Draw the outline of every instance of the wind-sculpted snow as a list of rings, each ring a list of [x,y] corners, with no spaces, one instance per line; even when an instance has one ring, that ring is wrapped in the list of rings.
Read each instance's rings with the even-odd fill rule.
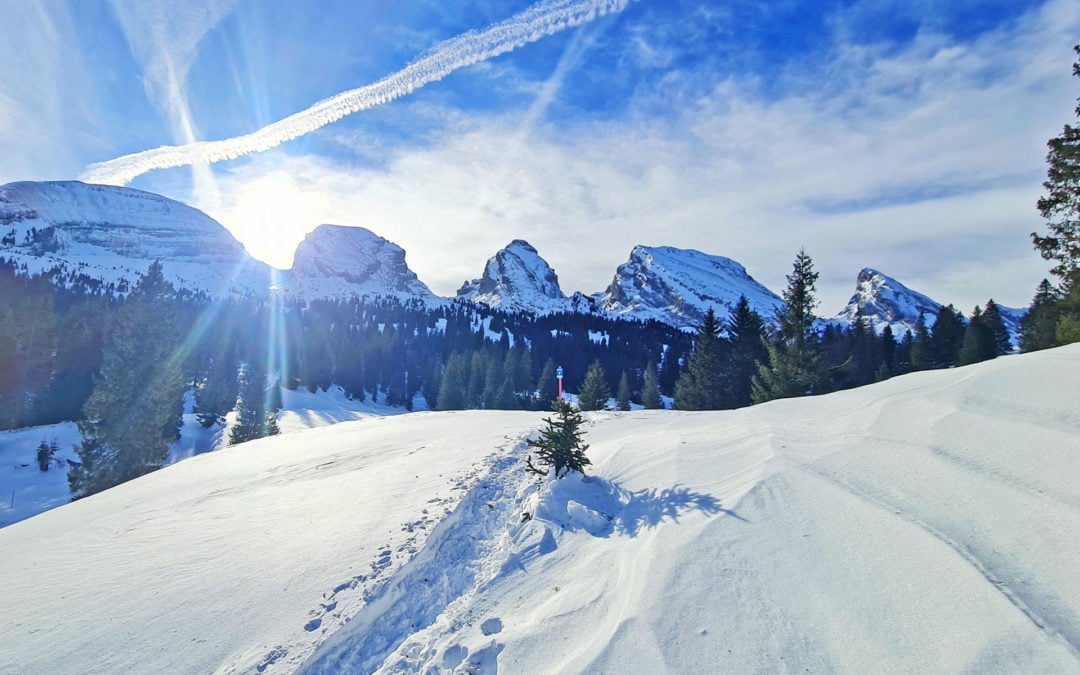
[[[612,282],[605,291],[593,297],[598,310],[616,318],[654,319],[682,328],[695,328],[709,308],[713,309],[722,320],[728,317],[742,294],[748,298],[751,307],[769,321],[784,302],[771,291],[751,277],[741,264],[728,258],[707,254],[691,249],[637,246],[632,250],[628,262],[620,265]]]
[[[327,98],[304,110],[248,134],[218,141],[203,141],[180,146],[163,146],[89,166],[81,178],[86,181],[122,185],[151,170],[223,161],[266,150],[335,122],[349,115],[381,105],[407,95],[428,84],[440,80],[458,69],[492,58],[561,31],[585,24],[605,15],[622,11],[631,0],[549,0],[538,3],[515,15],[480,31],[471,31],[442,42],[404,68],[374,83]]]
[[[527,241],[516,239],[487,261],[482,278],[465,283],[457,293],[457,298],[507,311],[521,311],[538,315],[556,312],[581,311],[582,305],[577,295],[573,300],[565,296],[560,287],[557,275],[551,267]]]
[[[1074,577],[1080,554],[1080,422],[1073,389],[1080,374],[1080,344],[953,369],[910,374],[859,389],[730,411],[591,413],[586,426],[591,475],[543,482],[524,473],[522,441],[542,423],[538,413],[487,411],[424,413],[352,422],[261,440],[197,457],[0,530],[0,672],[98,673],[135,672],[346,672],[1080,672],[1080,589]]]

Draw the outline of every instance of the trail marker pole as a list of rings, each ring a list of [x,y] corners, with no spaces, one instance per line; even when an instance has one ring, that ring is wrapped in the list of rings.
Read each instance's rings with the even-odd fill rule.
[[[558,366],[556,371],[556,375],[558,383],[558,399],[561,400],[563,399],[563,385],[564,371],[562,366]]]

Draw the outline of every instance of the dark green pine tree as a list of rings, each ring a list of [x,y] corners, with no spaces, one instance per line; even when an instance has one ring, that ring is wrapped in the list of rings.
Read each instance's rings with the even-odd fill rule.
[[[1056,304],[1059,314],[1053,343],[1061,345],[1080,341],[1080,123],[1076,126],[1066,125],[1061,135],[1048,141],[1049,152],[1047,156],[1048,174],[1044,186],[1046,194],[1036,203],[1040,213],[1047,222],[1048,234],[1044,236],[1032,232],[1033,243],[1041,255],[1055,264],[1050,271],[1060,279],[1061,300]],[[1073,65],[1073,75],[1080,78],[1080,60]],[[1080,122],[1080,99],[1074,113]],[[1080,56],[1080,45],[1076,45],[1073,50]]]
[[[84,441],[77,449],[80,465],[73,467],[68,476],[73,498],[77,499],[95,493],[159,468],[167,457],[171,443],[176,440],[182,413],[184,381],[179,346],[179,332],[174,307],[176,290],[164,279],[161,263],[154,261],[115,313],[104,348],[101,367],[94,379],[94,389],[83,407],[84,419],[78,424]]]
[[[994,358],[995,354],[992,334],[980,307],[976,306],[973,311],[971,318],[965,329],[961,348],[959,354],[958,362],[961,366],[983,361]]]
[[[983,321],[984,325],[991,335],[993,348],[993,357],[1009,354],[1013,351],[1012,341],[1008,329],[998,306],[992,298],[987,303],[983,312]]]
[[[723,407],[725,396],[725,386],[724,371],[727,364],[722,341],[719,336],[720,326],[714,311],[710,307],[698,329],[693,348],[686,368],[677,380],[675,388],[675,408],[682,410],[709,410]]]
[[[642,403],[646,409],[661,409],[663,404],[659,387],[659,380],[655,364],[651,362],[646,366],[642,391]]]
[[[514,382],[512,375],[507,375],[504,380],[497,393],[494,408],[504,410],[513,410],[520,409],[520,402],[516,394]]]
[[[606,373],[597,359],[588,367],[579,395],[579,408],[584,411],[605,410],[611,397],[610,389],[606,377]]]
[[[234,409],[239,394],[238,385],[238,365],[231,350],[213,356],[203,382],[195,393],[197,412],[197,418],[203,427],[209,427],[222,422],[226,414]]]
[[[553,359],[548,358],[543,367],[538,381],[536,387],[538,399],[541,405],[548,405],[557,398],[558,392],[556,374],[556,365]]]
[[[785,305],[777,314],[777,327],[772,339],[767,343],[767,361],[760,364],[752,383],[752,397],[755,404],[775,399],[818,393],[824,388],[824,376],[814,329],[816,300],[815,290],[818,273],[814,271],[812,259],[801,249],[794,262],[792,273],[787,276],[788,285],[783,294]]]
[[[1058,291],[1047,279],[1043,279],[1026,313],[1021,321],[1019,342],[1021,351],[1028,352],[1049,348],[1056,345],[1056,331],[1060,316],[1060,308],[1061,296]]]
[[[469,376],[468,375],[468,356],[454,352],[449,359],[443,373],[437,398],[436,407],[440,410],[459,410],[465,408]]]
[[[743,407],[751,404],[751,382],[757,371],[757,364],[767,359],[767,352],[765,344],[766,331],[764,321],[760,314],[751,309],[748,299],[741,295],[729,321],[728,333],[730,345],[728,352],[726,371],[726,391],[724,397],[724,407]]]
[[[629,411],[631,408],[631,401],[632,393],[627,372],[623,370],[620,377],[617,390],[617,408],[621,411]]]
[[[1037,208],[1046,221],[1049,232],[1045,235],[1031,234],[1035,246],[1044,259],[1054,262],[1052,273],[1059,277],[1066,287],[1080,280],[1080,100],[1074,112],[1078,120],[1078,126],[1065,125],[1062,134],[1048,141],[1049,152],[1047,156],[1048,174],[1044,186],[1046,194],[1038,200]],[[1073,75],[1080,78],[1080,60],[1073,65]],[[1080,56],[1080,45],[1076,45],[1073,50]]]
[[[241,370],[237,421],[230,431],[229,442],[234,445],[267,436],[266,424],[268,415],[266,393],[266,373],[257,363],[245,363]]]
[[[910,356],[910,366],[912,370],[921,370],[929,368],[931,364],[930,341],[930,333],[924,316],[921,312],[916,323],[914,333],[912,337]]]
[[[584,418],[563,400],[556,400],[551,408],[555,414],[555,418],[545,418],[546,427],[540,431],[540,438],[527,440],[528,445],[533,449],[533,454],[527,458],[527,470],[543,477],[553,472],[556,478],[561,479],[570,471],[577,471],[584,474],[585,467],[591,464],[585,453],[589,446],[582,442],[584,434],[580,427],[584,424]],[[532,463],[535,456],[536,464]]]
[[[929,343],[929,350],[931,365],[938,368],[944,368],[956,365],[963,342],[965,330],[965,322],[962,314],[950,304],[940,309],[934,324]]]

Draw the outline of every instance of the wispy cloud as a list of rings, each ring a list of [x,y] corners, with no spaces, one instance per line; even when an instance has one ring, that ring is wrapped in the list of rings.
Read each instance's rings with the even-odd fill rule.
[[[547,0],[479,32],[469,32],[438,44],[428,53],[404,68],[372,84],[342,93],[319,102],[307,109],[248,134],[224,140],[189,143],[181,146],[164,146],[89,166],[82,177],[86,181],[122,185],[151,170],[198,164],[209,164],[267,150],[350,115],[400,98],[461,68],[497,56],[571,27],[582,25],[602,16],[623,10],[631,0]]]

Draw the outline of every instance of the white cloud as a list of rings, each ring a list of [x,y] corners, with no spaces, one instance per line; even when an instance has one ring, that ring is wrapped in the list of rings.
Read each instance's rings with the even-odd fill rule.
[[[843,44],[819,67],[821,79],[794,81],[787,97],[769,99],[752,80],[727,79],[674,112],[657,116],[657,100],[639,100],[620,121],[537,124],[527,145],[514,144],[521,114],[457,123],[431,146],[399,150],[383,168],[358,170],[318,158],[269,153],[222,175],[224,203],[211,213],[238,232],[261,225],[245,222],[244,189],[270,175],[289,177],[291,193],[306,195],[306,208],[275,228],[274,243],[279,256],[319,222],[363,225],[406,247],[412,268],[435,290],[448,294],[481,271],[484,260],[512,238],[527,238],[555,266],[566,290],[599,291],[635,243],[693,247],[741,260],[757,278],[778,290],[795,251],[804,244],[819,264],[824,311],[835,312],[850,293],[859,267],[873,266],[936,298],[966,309],[992,295],[1005,304],[1025,304],[1046,267],[1031,249],[1027,233],[1040,226],[1032,205],[1039,194],[1045,142],[1070,116],[1077,87],[1070,75],[1071,43],[1080,32],[1080,6],[1065,1],[1046,4],[1017,23],[962,46],[929,31],[901,50]],[[254,252],[260,252],[254,237],[243,236]]]

